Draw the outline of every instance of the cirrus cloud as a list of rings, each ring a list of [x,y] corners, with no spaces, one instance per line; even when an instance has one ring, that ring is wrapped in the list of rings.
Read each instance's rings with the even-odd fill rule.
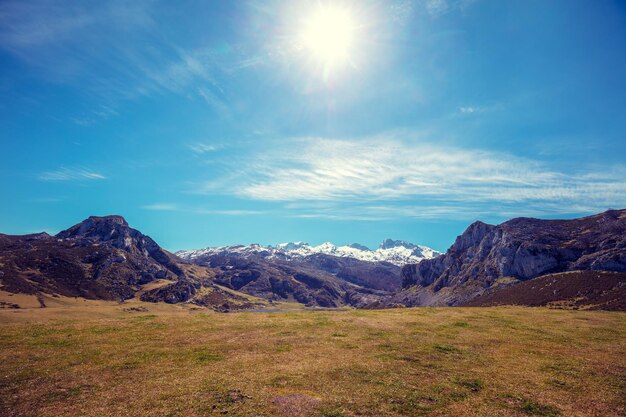
[[[108,179],[104,175],[86,168],[79,167],[73,168],[62,167],[62,168],[55,170],[44,172],[39,175],[39,179],[45,181],[82,181],[101,180]]]
[[[233,161],[225,176],[203,184],[199,192],[232,194],[245,199],[280,202],[314,202],[318,201],[339,202],[345,205],[351,203],[376,202],[390,206],[409,201],[439,209],[431,212],[449,212],[441,207],[459,207],[470,204],[478,214],[483,208],[507,205],[511,211],[525,211],[574,212],[583,207],[594,210],[626,205],[626,169],[622,166],[609,167],[600,171],[580,169],[576,172],[562,172],[541,161],[518,157],[507,153],[450,147],[423,141],[403,140],[398,133],[360,139],[295,138],[279,147],[255,154],[244,160]],[[376,214],[376,210],[367,209],[368,217]],[[395,208],[396,213],[409,212]],[[313,215],[319,214],[320,210],[314,210]]]

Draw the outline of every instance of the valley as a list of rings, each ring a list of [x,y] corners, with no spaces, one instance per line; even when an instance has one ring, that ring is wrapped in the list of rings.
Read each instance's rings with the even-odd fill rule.
[[[473,222],[444,255],[408,242],[385,240],[375,252],[358,244],[349,246],[290,244],[267,247],[243,245],[170,253],[118,216],[92,216],[54,236],[44,233],[16,236],[0,234],[0,416],[286,416],[321,417],[392,416],[624,416],[626,409],[623,393],[626,376],[626,234],[626,210],[612,210],[592,216],[564,221],[517,218],[496,226]]]

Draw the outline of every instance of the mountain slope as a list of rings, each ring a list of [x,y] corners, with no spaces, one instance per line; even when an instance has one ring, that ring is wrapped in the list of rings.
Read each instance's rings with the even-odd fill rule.
[[[457,305],[465,303],[481,294],[503,277],[511,277],[521,280],[526,280],[549,273],[578,270],[600,270],[626,272],[626,210],[611,210],[597,215],[571,220],[543,220],[527,218],[517,218],[496,226],[478,222],[473,224],[461,235],[444,255],[436,258],[405,266],[402,271],[404,289],[387,302],[408,305]]]
[[[490,290],[465,304],[471,306],[522,305],[529,306],[547,306],[555,308],[591,309],[614,310],[626,311],[626,273],[598,271],[574,271],[544,275],[515,285]]]
[[[11,293],[42,294],[120,301],[132,298],[138,295],[145,301],[175,303],[189,301],[205,304],[210,300],[212,304],[219,299],[221,309],[224,303],[241,304],[242,300],[213,284],[214,271],[184,262],[172,254],[164,250],[149,237],[130,227],[121,216],[111,216],[97,217],[93,216],[53,237],[44,233],[32,235],[18,236],[0,235],[0,282],[2,290]],[[205,297],[208,292],[214,293],[211,298]]]
[[[362,306],[378,300],[392,291],[400,288],[400,268],[394,265],[366,262],[348,258],[342,258],[321,254],[316,254],[303,259],[287,260],[258,255],[225,252],[218,254],[204,254],[193,259],[194,263],[209,267],[216,271],[215,282],[227,287],[244,293],[274,301],[288,301],[301,303],[309,306],[338,307],[343,305]]]

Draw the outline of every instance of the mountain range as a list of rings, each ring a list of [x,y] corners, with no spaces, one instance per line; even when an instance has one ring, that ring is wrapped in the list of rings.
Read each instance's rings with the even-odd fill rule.
[[[298,303],[311,307],[341,307],[372,308],[426,306],[494,305],[507,304],[569,306],[575,308],[626,309],[626,210],[611,210],[599,214],[574,220],[544,220],[518,217],[497,226],[475,221],[444,254],[423,246],[387,239],[375,251],[358,244],[337,246],[330,243],[314,246],[301,242],[284,243],[274,246],[240,245],[171,253],[161,248],[154,240],[129,226],[122,216],[91,217],[54,236],[45,233],[17,236],[0,234],[0,307],[17,304],[8,302],[5,296],[20,293],[36,295],[43,307],[50,297],[72,297],[122,301],[134,298],[149,302],[190,303],[223,311],[254,308],[284,302]]]
[[[318,246],[312,246],[307,243],[297,242],[282,243],[274,246],[262,246],[257,244],[213,247],[198,250],[180,251],[175,253],[180,257],[190,261],[210,255],[236,255],[245,257],[258,256],[268,259],[278,259],[288,261],[302,259],[315,254],[321,254],[370,262],[387,262],[397,266],[401,266],[411,263],[417,263],[425,259],[430,259],[440,255],[442,253],[428,247],[414,244],[400,240],[385,239],[376,250],[372,250],[363,245],[355,243],[343,246],[337,246],[329,242],[324,243]]]
[[[337,246],[329,242],[316,246],[301,242],[284,243],[273,246],[262,246],[257,244],[216,247],[187,251],[178,251],[176,255],[189,262],[214,269],[216,274],[215,282],[228,288],[272,301],[294,301],[308,306],[335,307],[345,305],[364,307],[379,302],[401,288],[401,266],[411,262],[419,262],[441,254],[430,248],[398,240],[385,239],[375,251],[358,244]]]

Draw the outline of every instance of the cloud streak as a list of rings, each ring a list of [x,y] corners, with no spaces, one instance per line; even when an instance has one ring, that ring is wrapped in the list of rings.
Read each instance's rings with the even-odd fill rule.
[[[141,209],[153,211],[171,211],[202,215],[212,215],[235,216],[244,216],[265,214],[265,212],[256,210],[230,209],[209,209],[185,206],[181,206],[171,203],[157,203],[141,206]]]
[[[411,201],[434,208],[456,207],[457,211],[465,205],[472,205],[474,211],[480,212],[482,208],[507,206],[513,210],[525,206],[534,210],[565,213],[587,208],[592,210],[626,205],[626,168],[619,166],[598,172],[594,171],[560,172],[542,162],[518,157],[505,153],[440,146],[431,143],[401,140],[395,133],[372,138],[350,139],[303,138],[289,141],[289,145],[252,155],[249,159],[234,161],[228,176],[205,183],[201,188],[203,192],[232,194],[245,199],[281,202],[320,202],[349,203],[380,202],[379,206]],[[385,215],[370,208],[366,209],[367,217]],[[314,210],[313,214],[332,214],[323,210]],[[434,217],[444,213],[428,210]]]
[[[145,210],[156,211],[177,211],[179,210],[178,206],[174,204],[164,203],[154,203],[156,204],[151,204],[142,206],[141,208]]]
[[[216,80],[215,73],[222,74],[242,58],[234,54],[218,53],[209,48],[191,48],[176,44],[165,37],[157,24],[159,9],[153,2],[140,0],[133,2],[78,2],[69,4],[59,1],[36,0],[28,2],[8,1],[0,3],[0,47],[37,70],[43,79],[75,86],[91,93],[106,103],[137,99],[141,97],[172,93],[203,100],[219,114],[228,114],[228,103]],[[113,114],[105,106],[93,114],[75,118],[74,122],[83,126],[92,124],[99,118],[108,118]]]
[[[460,10],[462,11],[472,5],[476,0],[421,0],[424,7],[427,12],[431,17],[436,18],[456,10]]]
[[[43,181],[83,181],[104,180],[108,178],[104,175],[86,168],[71,168],[63,167],[56,170],[44,172],[39,175],[39,179]]]
[[[200,143],[194,143],[187,146],[193,152],[197,154],[202,154],[214,152],[218,151],[224,148],[224,145],[220,144]]]

